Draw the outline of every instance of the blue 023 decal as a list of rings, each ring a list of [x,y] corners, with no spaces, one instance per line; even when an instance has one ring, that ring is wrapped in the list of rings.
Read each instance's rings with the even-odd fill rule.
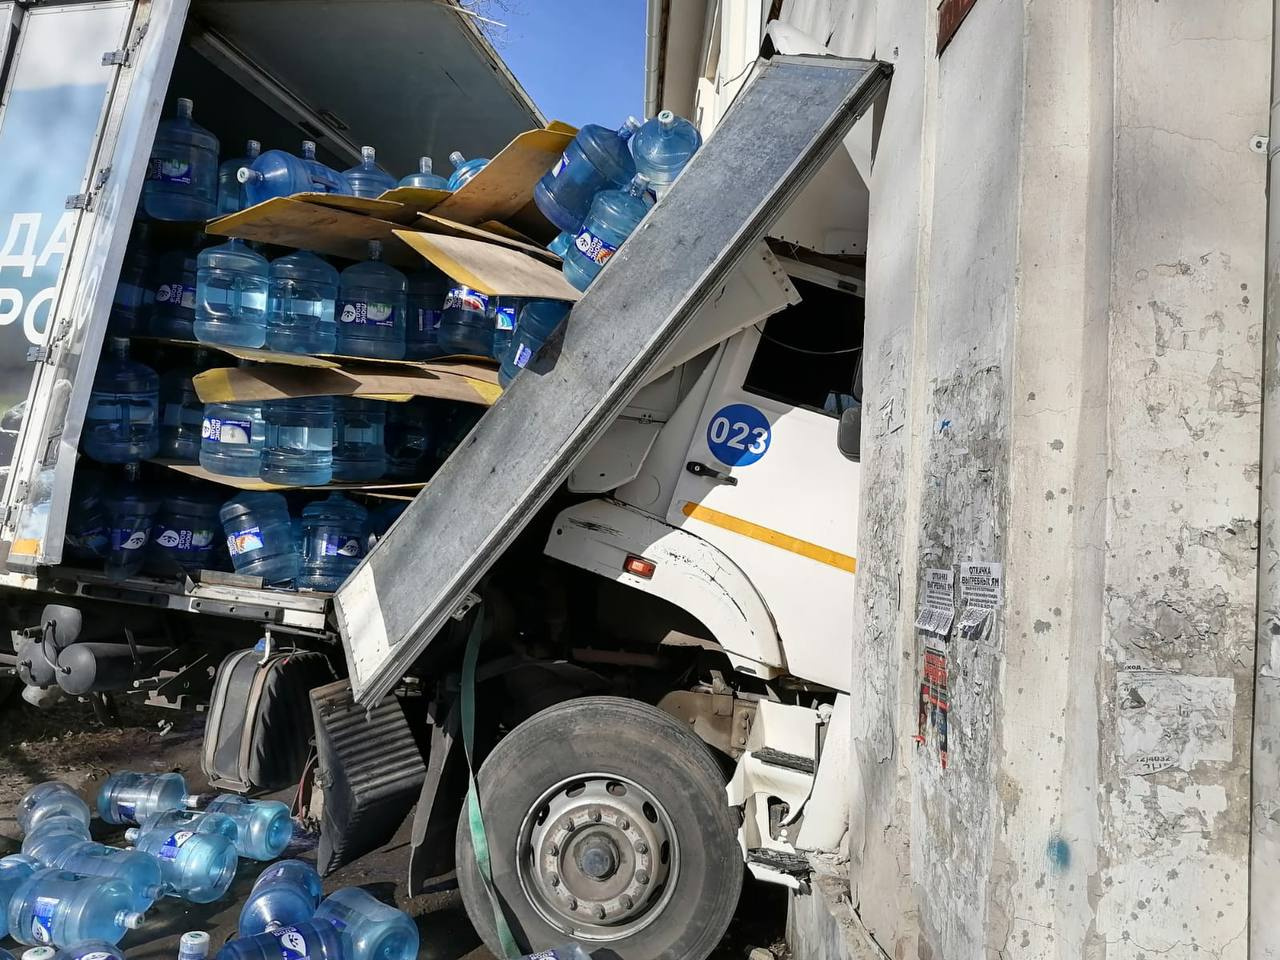
[[[759,409],[747,404],[737,403],[723,407],[712,416],[707,426],[706,441],[711,453],[721,462],[730,466],[746,466],[760,460],[768,450],[771,442],[771,426],[765,415]]]

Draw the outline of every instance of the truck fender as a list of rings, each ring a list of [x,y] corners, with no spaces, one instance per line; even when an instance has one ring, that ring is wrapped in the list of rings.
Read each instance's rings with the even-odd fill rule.
[[[543,552],[551,557],[670,602],[702,622],[737,671],[769,680],[786,672],[784,656],[771,613],[747,575],[719,549],[691,532],[678,529],[651,515],[614,500],[595,499],[566,508],[557,517]],[[646,579],[623,568],[628,556],[642,557],[655,565],[654,573]]]

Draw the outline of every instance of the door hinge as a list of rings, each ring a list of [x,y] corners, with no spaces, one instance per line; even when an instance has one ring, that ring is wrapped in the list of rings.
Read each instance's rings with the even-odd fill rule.
[[[90,190],[84,193],[68,195],[65,201],[64,208],[68,210],[77,210],[89,211],[92,207],[93,200],[109,180],[111,169],[110,165],[100,168],[95,176]]]
[[[135,30],[132,38],[126,47],[120,49],[104,52],[101,59],[102,66],[116,66],[127,67],[131,65],[132,55],[141,43],[146,34],[148,25],[144,23]]]
[[[29,347],[26,357],[28,362],[34,362],[41,363],[49,361],[57,346],[68,339],[71,328],[71,321],[65,318],[58,323],[47,345]]]

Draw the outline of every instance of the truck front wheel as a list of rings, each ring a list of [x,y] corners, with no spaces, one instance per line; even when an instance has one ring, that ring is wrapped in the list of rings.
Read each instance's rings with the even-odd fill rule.
[[[743,868],[736,838],[737,816],[726,804],[723,773],[709,748],[676,719],[652,706],[621,698],[589,697],[552,706],[521,724],[499,743],[481,767],[477,780],[496,891],[517,941],[526,950],[541,950],[574,940],[622,960],[674,957],[703,960],[723,937],[740,896]],[[490,900],[474,860],[468,813],[464,803],[456,844],[458,878],[467,912],[490,951],[502,956]]]

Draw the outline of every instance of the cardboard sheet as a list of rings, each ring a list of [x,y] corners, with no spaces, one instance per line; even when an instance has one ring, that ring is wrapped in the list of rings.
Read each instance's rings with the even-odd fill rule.
[[[325,490],[376,491],[397,492],[403,494],[410,494],[422,489],[426,484],[422,482],[395,483],[391,482],[351,483],[335,483],[300,487],[274,484],[254,478],[224,476],[211,473],[198,465],[168,461],[153,461],[182,474],[209,482],[242,490],[255,491],[268,491],[292,489]]]
[[[396,234],[405,244],[415,250],[454,280],[489,295],[552,299],[576,302],[583,294],[567,282],[558,268],[519,251],[479,240],[397,229]]]
[[[407,364],[320,369],[286,365],[266,364],[249,367],[223,367],[203,371],[192,379],[201,402],[247,402],[311,396],[355,396],[396,401],[418,396],[444,399],[487,406],[495,402],[501,391],[496,381],[496,370],[483,370],[483,377],[473,377],[457,371],[478,371],[483,368],[464,362],[456,365],[438,364]]]
[[[553,167],[573,137],[570,133],[559,130],[544,129],[528,131],[519,135],[470,181],[431,211],[438,216],[460,223],[472,225],[491,219],[505,221],[531,201],[535,184],[540,177]]]
[[[347,210],[290,197],[275,198],[210,223],[205,232],[222,236],[231,236],[326,254],[358,261],[367,258],[368,240],[382,240],[384,260],[397,267],[417,266],[417,257],[393,236],[398,224]]]
[[[499,232],[487,229],[491,226],[502,227],[494,221],[487,221],[485,227],[470,226],[453,222],[429,213],[420,219],[413,225],[414,229],[429,233],[469,238],[510,247],[519,250],[557,266],[561,260],[544,247],[534,245],[515,231],[504,228]]]

